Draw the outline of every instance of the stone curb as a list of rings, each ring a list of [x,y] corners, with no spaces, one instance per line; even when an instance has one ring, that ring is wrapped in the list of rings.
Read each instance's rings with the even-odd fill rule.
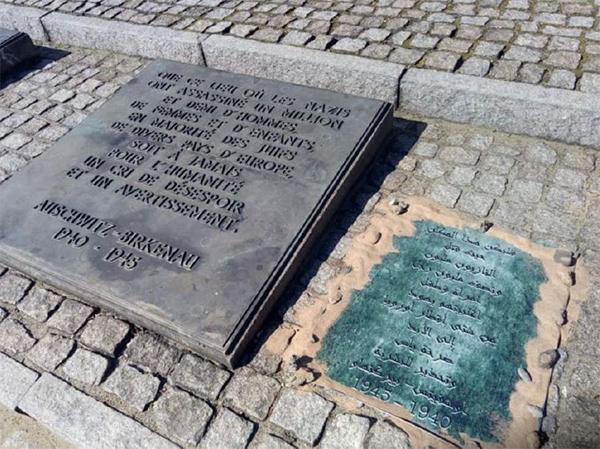
[[[47,33],[49,42],[65,45],[71,45],[113,51],[143,57],[169,59],[177,61],[203,65],[204,63],[200,46],[200,41],[203,36],[193,32],[176,30],[166,28],[132,24],[96,18],[82,17],[61,13],[51,13],[41,18],[43,26]]]
[[[230,36],[214,35],[207,37],[203,34],[146,25],[139,25],[54,12],[44,15],[43,11],[28,7],[0,4],[0,26],[27,32],[37,39],[59,44],[107,50],[151,58],[161,58],[197,64],[206,64],[212,68],[273,79],[389,101],[399,106],[400,111],[412,114],[483,126],[502,131],[584,145],[600,149],[600,106],[595,95],[587,93],[415,68],[406,70],[402,65],[352,56],[284,45],[259,42]]]
[[[58,378],[50,374],[43,374],[39,380],[34,384],[18,403],[19,409],[61,437],[81,448],[95,449],[180,449],[177,445],[165,439],[132,419],[86,395]]]
[[[238,73],[283,81],[318,88],[322,88],[344,93],[383,100],[396,104],[398,96],[398,84],[405,67],[401,65],[385,62],[368,60],[360,57],[326,52],[278,44],[265,43],[228,36],[212,35],[202,42],[202,47],[208,67]]]
[[[401,79],[399,109],[404,112],[456,122],[475,124],[507,132],[545,138],[600,148],[600,104],[597,96],[585,93],[512,82],[420,69],[409,69]]]
[[[9,409],[14,409],[38,378],[38,374],[34,371],[15,361],[9,357],[0,353],[0,404]]]
[[[21,31],[29,35],[32,39],[40,41],[48,40],[41,22],[41,18],[49,13],[43,10],[31,7],[18,6],[6,4],[0,4],[0,27],[8,29]]]

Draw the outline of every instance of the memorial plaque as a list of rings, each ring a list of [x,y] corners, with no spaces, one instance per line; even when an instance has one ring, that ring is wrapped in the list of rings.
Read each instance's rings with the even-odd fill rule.
[[[307,334],[317,336],[318,343],[305,343],[310,358],[315,360],[313,368],[324,373],[322,382],[332,384],[418,426],[462,445],[467,440],[476,440],[481,447],[533,447],[530,440],[538,429],[537,409],[543,411],[552,367],[540,365],[543,353],[556,350],[561,338],[560,326],[569,296],[569,269],[554,260],[554,251],[498,230],[484,233],[451,213],[443,213],[415,199],[407,214],[399,217],[382,205],[378,206],[371,228],[350,243],[346,263],[353,268],[329,284],[329,294],[345,298],[337,304],[316,298],[315,305],[297,311],[301,326],[306,324]],[[295,355],[299,353],[299,342],[294,348]],[[323,314],[323,303],[329,303]]]
[[[156,61],[147,67],[114,97],[38,159],[0,186],[0,255],[4,261],[68,292],[75,292],[91,303],[107,306],[137,322],[165,334],[221,362],[233,364],[349,186],[381,144],[391,126],[392,106],[383,102],[171,62]]]
[[[27,34],[21,32],[8,30],[0,28],[0,76],[5,75],[23,63],[34,58],[38,55],[37,49],[33,44],[30,38]]]

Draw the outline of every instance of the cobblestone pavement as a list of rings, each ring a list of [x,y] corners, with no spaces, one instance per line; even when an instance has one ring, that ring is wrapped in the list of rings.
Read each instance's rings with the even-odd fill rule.
[[[222,0],[123,0],[93,1],[53,0],[2,0],[6,3],[24,4],[48,10],[193,31],[210,34],[227,34],[256,40],[359,55],[415,66],[478,76],[594,92],[600,92],[600,26],[598,0],[566,0],[552,1],[530,0],[278,0],[264,1]]]
[[[152,448],[199,447],[203,449],[290,449],[360,447],[367,449],[408,448],[410,444],[404,430],[389,422],[390,417],[365,405],[349,414],[345,398],[323,387],[309,393],[299,386],[308,379],[257,343],[257,353],[248,358],[246,366],[232,373],[105,311],[84,305],[78,298],[67,297],[0,265],[0,401],[14,401],[14,388],[3,389],[4,384],[31,387],[20,408],[30,415],[52,421],[52,430],[85,438],[100,438],[95,422],[127,441],[153,441]],[[293,305],[297,297],[322,292],[326,281],[341,270],[345,241],[367,226],[374,204],[407,195],[425,196],[478,220],[489,220],[518,234],[551,245],[568,248],[581,255],[596,283],[600,276],[600,170],[597,166],[597,152],[587,149],[435,121],[425,123],[398,119],[394,138],[342,208],[296,283],[290,288],[261,341],[271,332],[282,332],[292,339],[296,328]],[[0,183],[23,167],[102,104],[146,62],[139,58],[75,49],[66,55],[49,51],[38,69],[0,91]],[[593,447],[600,439],[599,369],[600,291],[595,285],[558,363],[541,427],[550,439],[550,448]],[[80,420],[67,420],[61,401],[67,400]],[[354,446],[347,445],[344,438],[351,438]]]

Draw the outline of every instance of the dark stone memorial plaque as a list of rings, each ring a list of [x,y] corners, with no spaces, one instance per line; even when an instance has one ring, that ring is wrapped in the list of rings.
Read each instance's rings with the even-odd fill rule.
[[[0,28],[0,76],[5,75],[21,64],[32,59],[38,55],[37,49],[32,42],[31,38],[25,33]]]
[[[159,61],[151,64],[102,107],[38,159],[0,186],[0,255],[3,261],[66,291],[74,293],[184,343],[218,361],[233,365],[350,185],[381,144],[391,126],[392,106],[383,102],[213,70],[186,64]]]

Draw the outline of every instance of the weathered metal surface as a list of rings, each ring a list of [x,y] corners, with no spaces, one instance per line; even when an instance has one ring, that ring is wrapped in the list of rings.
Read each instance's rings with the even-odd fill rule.
[[[63,289],[82,295],[88,302],[107,306],[146,326],[151,327],[226,364],[234,363],[290,277],[315,237],[351,183],[376,150],[391,126],[391,105],[383,102],[177,63],[160,61],[154,62],[95,113],[12,179],[0,186],[0,259]]]

